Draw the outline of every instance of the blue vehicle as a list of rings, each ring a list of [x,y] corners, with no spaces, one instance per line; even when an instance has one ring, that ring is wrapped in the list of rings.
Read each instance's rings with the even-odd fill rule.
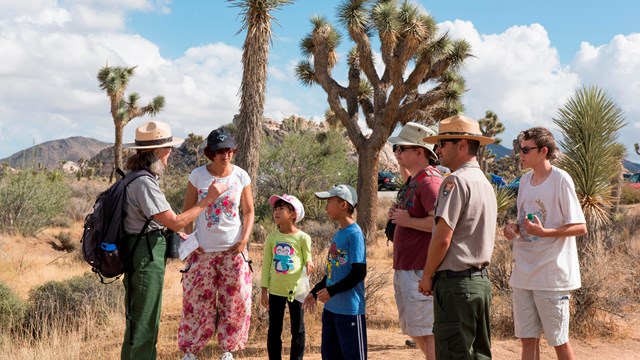
[[[491,178],[490,180],[491,184],[494,184],[499,188],[506,186],[506,183],[502,177],[492,173],[491,175],[490,173]]]
[[[500,187],[499,185],[499,188],[503,188],[507,189],[515,196],[517,196],[519,188],[520,182],[520,178],[522,177],[517,177],[517,178],[510,182],[510,183]]]

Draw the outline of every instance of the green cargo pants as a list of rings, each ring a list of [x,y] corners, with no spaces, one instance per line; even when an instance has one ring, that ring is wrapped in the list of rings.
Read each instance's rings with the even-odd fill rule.
[[[491,283],[487,275],[483,276],[451,277],[441,276],[436,278],[434,290],[434,324],[433,331],[435,340],[436,360],[482,360],[491,359],[490,326]]]
[[[121,352],[121,360],[140,360],[156,358],[156,346],[158,335],[161,309],[163,285],[166,261],[166,242],[161,233],[156,231],[148,234],[149,245],[143,236],[133,254],[131,251],[136,239],[135,235],[129,237],[127,242],[129,253],[132,258],[132,270],[126,273],[123,281],[125,288],[125,302],[127,309],[126,329]]]

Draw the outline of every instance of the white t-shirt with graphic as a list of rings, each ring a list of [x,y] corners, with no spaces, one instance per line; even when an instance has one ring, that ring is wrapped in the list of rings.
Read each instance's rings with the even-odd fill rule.
[[[517,222],[520,227],[520,235],[513,240],[513,253],[514,265],[510,281],[511,287],[529,290],[564,291],[576,289],[581,286],[581,282],[576,241],[575,237],[542,238],[526,234],[523,224],[524,220],[529,213],[536,215],[540,220],[544,228],[557,228],[569,224],[580,224],[585,223],[585,218],[575,191],[575,186],[570,176],[563,170],[553,167],[550,175],[540,184],[535,186],[531,185],[532,172],[523,175],[520,184],[517,201],[518,211],[518,217]]]
[[[222,194],[215,202],[207,207],[197,218],[195,222],[196,235],[199,245],[207,252],[215,252],[224,251],[228,249],[240,240],[242,226],[239,211],[241,195],[244,188],[249,185],[251,181],[247,172],[235,165],[231,174],[225,177],[216,177],[211,175],[204,165],[193,170],[189,176],[189,182],[197,189],[198,201],[202,199],[207,195],[209,186],[215,179],[217,183],[228,183],[228,190]]]

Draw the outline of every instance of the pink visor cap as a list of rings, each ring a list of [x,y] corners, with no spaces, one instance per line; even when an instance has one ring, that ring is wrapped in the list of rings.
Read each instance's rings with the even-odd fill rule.
[[[273,207],[278,200],[282,200],[292,205],[295,211],[296,216],[295,223],[297,223],[303,219],[305,213],[304,208],[302,204],[299,199],[291,195],[283,194],[282,196],[276,195],[272,195],[269,199],[269,204]]]

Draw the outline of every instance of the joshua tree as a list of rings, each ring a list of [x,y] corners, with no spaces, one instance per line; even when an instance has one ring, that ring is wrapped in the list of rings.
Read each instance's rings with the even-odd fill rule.
[[[204,137],[201,135],[197,135],[194,133],[189,133],[185,141],[185,147],[188,153],[189,154],[195,156],[195,167],[198,167],[202,165],[203,160],[200,156],[200,148],[204,141]]]
[[[271,39],[271,23],[273,19],[271,12],[292,1],[290,0],[226,0],[231,4],[241,9],[240,14],[243,24],[239,32],[246,30],[247,34],[243,47],[242,61],[243,65],[243,74],[240,92],[241,99],[239,116],[237,120],[238,136],[236,140],[238,145],[238,151],[235,159],[237,164],[246,170],[252,179],[256,179],[259,166],[259,157],[263,114],[265,100],[269,47]],[[251,182],[254,187],[255,182]]]
[[[330,109],[326,109],[324,113],[324,117],[325,121],[330,129],[335,130],[339,129],[341,127],[343,128],[339,118],[337,117],[333,111],[329,108]]]
[[[503,123],[499,121],[497,114],[490,110],[487,110],[484,118],[480,119],[479,120],[480,127],[483,135],[494,138],[495,140],[494,144],[499,145],[502,139],[496,137],[496,135],[503,133],[505,129]],[[480,146],[478,153],[478,161],[482,170],[487,173],[489,163],[492,162],[495,156],[491,151],[486,149],[486,146]]]
[[[563,135],[563,139],[558,142],[564,151],[558,162],[558,166],[567,171],[572,177],[575,183],[577,195],[580,200],[586,219],[589,232],[589,240],[598,241],[601,230],[609,223],[611,218],[609,212],[613,202],[611,188],[612,180],[621,171],[620,162],[622,153],[617,139],[619,130],[625,125],[622,109],[614,102],[608,96],[605,92],[597,87],[586,87],[578,90],[575,94],[558,112],[558,117],[554,119],[554,123],[559,127]],[[597,243],[588,242],[594,245],[601,245]]]
[[[148,114],[153,116],[163,110],[165,104],[165,100],[163,96],[157,96],[144,107],[139,107],[137,103],[140,97],[138,93],[130,93],[125,99],[125,92],[131,78],[133,77],[136,66],[130,67],[123,67],[119,66],[113,67],[106,66],[99,70],[97,77],[100,88],[106,91],[110,101],[110,110],[114,123],[115,128],[114,163],[114,168],[122,168],[122,146],[123,128],[133,119]],[[111,173],[111,181],[113,176],[113,170]]]
[[[357,192],[359,196],[358,221],[369,241],[375,239],[375,209],[377,202],[377,174],[379,153],[396,126],[413,120],[429,124],[456,113],[461,109],[458,99],[464,88],[464,81],[455,71],[470,54],[470,45],[465,41],[451,41],[447,34],[439,34],[435,20],[417,5],[407,1],[401,3],[391,0],[349,0],[343,2],[338,11],[339,21],[355,44],[347,56],[348,76],[344,86],[334,79],[332,72],[337,63],[337,48],[342,37],[326,18],[320,16],[310,19],[314,29],[301,42],[301,50],[308,59],[298,63],[297,76],[304,85],[320,85],[326,93],[330,109],[343,125],[359,156]],[[372,45],[373,36],[379,37],[381,68],[377,71]]]

